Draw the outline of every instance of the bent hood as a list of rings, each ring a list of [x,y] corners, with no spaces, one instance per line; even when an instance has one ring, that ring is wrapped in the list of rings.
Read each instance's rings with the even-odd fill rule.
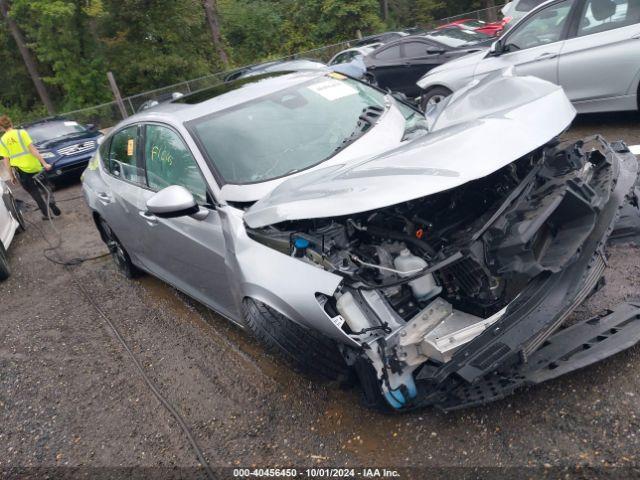
[[[544,145],[569,127],[576,113],[561,87],[533,77],[514,77],[509,73],[502,72],[471,84],[453,94],[432,123],[431,133],[373,158],[353,160],[343,165],[335,165],[293,178],[283,183],[247,210],[244,217],[246,224],[253,229],[285,221],[342,216],[369,211],[401,203],[447,190],[486,176]]]

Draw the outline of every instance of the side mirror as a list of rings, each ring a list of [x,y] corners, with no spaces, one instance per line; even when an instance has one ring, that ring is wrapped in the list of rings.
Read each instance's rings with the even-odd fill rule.
[[[148,211],[152,214],[160,218],[175,218],[184,216],[195,215],[200,212],[200,208],[192,194],[186,188],[176,185],[172,185],[161,190],[148,200],[146,204]]]
[[[504,42],[501,38],[491,45],[489,52],[490,57],[491,56],[500,56],[503,52],[504,54]]]

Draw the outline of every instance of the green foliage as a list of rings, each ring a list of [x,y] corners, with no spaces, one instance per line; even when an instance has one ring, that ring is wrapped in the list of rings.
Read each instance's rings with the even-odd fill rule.
[[[100,103],[109,99],[109,93],[103,73],[105,69],[97,39],[91,29],[101,14],[101,9],[91,8],[91,0],[13,0],[11,13],[26,35],[40,63],[46,64],[51,73],[43,79],[46,83],[54,87],[60,93],[59,103],[62,109],[71,109],[90,104]],[[90,12],[97,16],[92,17]]]
[[[200,0],[102,0],[106,13],[100,23],[100,37],[105,47],[106,64],[114,73],[124,95],[137,93],[212,73],[221,67],[207,32],[203,7]]]
[[[10,8],[10,13],[24,33],[29,47],[37,59],[38,68],[60,112],[111,101],[112,97],[106,77],[106,71],[112,70],[124,96],[176,83],[222,70],[223,66],[214,47],[204,11],[203,0],[5,0]],[[360,32],[365,35],[400,27],[431,23],[435,19],[483,7],[490,0],[388,0],[389,17],[386,24],[381,20],[384,0],[216,0],[221,31],[226,49],[233,65],[240,66],[289,55],[354,38]],[[0,106],[18,118],[43,113],[34,87],[4,22],[0,21]]]

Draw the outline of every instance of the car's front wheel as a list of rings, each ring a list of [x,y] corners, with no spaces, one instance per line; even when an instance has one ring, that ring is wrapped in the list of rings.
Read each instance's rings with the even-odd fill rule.
[[[438,86],[430,89],[425,92],[421,97],[420,106],[423,112],[426,112],[435,107],[446,98],[452,94],[451,90],[445,87]]]
[[[124,276],[130,279],[138,277],[141,272],[132,262],[128,253],[108,224],[103,218],[99,218],[99,223],[103,236],[103,238],[118,269]]]
[[[349,370],[335,342],[316,331],[302,327],[268,306],[258,301],[248,298],[243,302],[243,312],[248,327],[262,344],[269,350],[282,356],[296,368],[307,374],[314,374],[332,380],[340,380],[348,377]]]
[[[9,278],[10,274],[10,269],[9,265],[7,252],[2,242],[0,240],[0,281],[3,281]]]
[[[8,207],[12,215],[19,224],[17,232],[24,232],[26,229],[26,222],[23,215],[21,210],[18,206],[16,200],[10,192],[9,197],[9,203]]]

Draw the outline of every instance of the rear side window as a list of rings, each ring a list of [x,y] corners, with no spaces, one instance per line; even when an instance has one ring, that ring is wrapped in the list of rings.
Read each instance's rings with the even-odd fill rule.
[[[638,23],[640,23],[640,0],[588,0],[585,4],[581,15],[578,30],[578,36],[583,36],[610,30]]]
[[[394,46],[383,50],[375,55],[375,59],[385,60],[389,60],[396,59],[400,57],[400,46]]]
[[[120,131],[113,136],[109,145],[109,152],[107,165],[111,174],[130,182],[142,185],[145,183],[144,174],[138,154],[138,126],[131,126]]]
[[[158,125],[147,125],[145,139],[145,155],[148,186],[156,192],[171,185],[179,185],[184,187],[192,193],[197,201],[201,204],[207,204],[207,194],[206,183],[192,154],[179,135],[169,128]]]
[[[427,51],[430,47],[426,44],[422,42],[409,42],[404,45],[404,58],[419,58],[427,56]]]

